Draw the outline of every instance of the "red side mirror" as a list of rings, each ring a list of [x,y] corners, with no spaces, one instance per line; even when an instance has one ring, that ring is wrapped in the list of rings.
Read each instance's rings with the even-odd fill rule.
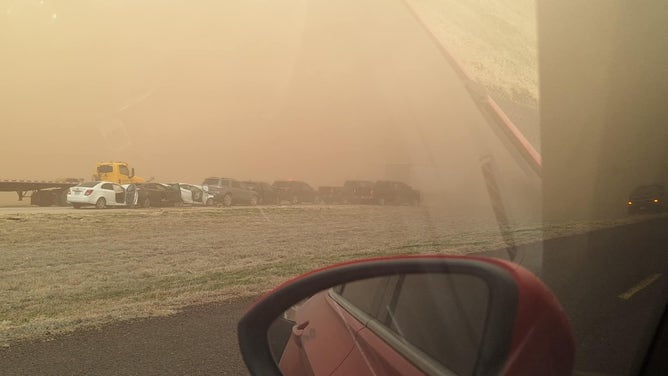
[[[341,264],[314,271],[287,282],[258,300],[240,320],[238,327],[239,346],[248,368],[253,375],[388,374],[447,374],[568,375],[572,373],[574,361],[574,343],[572,330],[561,306],[546,286],[528,271],[514,264],[493,258],[448,256],[410,256],[365,260]]]

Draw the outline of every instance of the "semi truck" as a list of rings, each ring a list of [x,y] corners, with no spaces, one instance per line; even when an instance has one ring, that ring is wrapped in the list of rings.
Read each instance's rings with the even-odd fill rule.
[[[18,196],[18,200],[21,201],[25,198],[30,198],[31,205],[46,206],[56,205],[63,206],[67,206],[67,193],[70,187],[74,186],[82,182],[84,179],[66,178],[65,179],[45,180],[4,180],[0,179],[0,192],[16,192]],[[106,181],[124,184],[146,182],[144,178],[139,177],[134,175],[134,168],[130,168],[127,162],[100,162],[96,164],[95,172],[91,178],[95,181]]]

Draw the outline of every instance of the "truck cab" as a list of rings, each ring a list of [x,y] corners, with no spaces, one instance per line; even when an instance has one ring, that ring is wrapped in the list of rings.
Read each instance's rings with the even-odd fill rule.
[[[106,181],[121,184],[140,183],[145,182],[145,179],[134,175],[134,168],[130,169],[127,162],[101,162],[96,164],[96,170],[93,176],[93,180],[98,181]]]

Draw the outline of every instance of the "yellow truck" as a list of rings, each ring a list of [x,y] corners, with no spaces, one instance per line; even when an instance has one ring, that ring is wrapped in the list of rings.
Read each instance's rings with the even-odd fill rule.
[[[0,192],[16,192],[20,202],[25,197],[30,197],[30,201],[32,205],[46,206],[56,205],[67,206],[67,193],[70,187],[74,186],[82,182],[82,179],[70,179],[42,180],[6,180],[0,179]],[[93,175],[93,180],[98,181],[107,181],[121,184],[138,183],[146,181],[145,179],[134,175],[134,168],[130,168],[126,162],[101,162],[96,164],[95,172]]]
[[[129,169],[128,163],[124,162],[99,162],[96,166],[96,171],[93,175],[93,181],[106,181],[120,184],[141,183],[146,181],[145,179],[135,176],[134,172],[134,168]]]

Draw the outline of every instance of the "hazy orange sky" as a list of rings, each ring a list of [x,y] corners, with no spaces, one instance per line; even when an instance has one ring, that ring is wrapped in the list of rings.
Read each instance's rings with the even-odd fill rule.
[[[539,213],[540,180],[519,166],[488,126],[464,86],[427,33],[401,1],[369,0],[314,1],[292,0],[283,1],[258,0],[238,2],[133,1],[94,2],[87,1],[10,3],[2,14],[0,55],[11,57],[2,61],[0,103],[0,176],[4,178],[45,179],[64,177],[90,178],[95,162],[107,160],[128,161],[138,175],[162,181],[200,182],[208,175],[258,180],[297,179],[317,185],[340,185],[347,179],[396,179],[405,181],[424,191],[435,190],[446,202],[467,210],[476,205],[489,212],[487,188],[480,172],[480,157],[493,154],[506,182],[520,190],[512,193],[520,212]]]
[[[131,162],[139,175],[165,180],[201,181],[205,176],[214,175],[271,180],[279,178],[305,179],[318,184],[336,184],[347,178],[383,178],[388,163],[430,164],[418,128],[452,127],[450,148],[466,148],[468,134],[455,125],[463,111],[448,111],[449,85],[460,89],[461,83],[444,73],[448,65],[400,3],[379,6],[378,2],[313,2],[293,1],[193,2],[177,1],[115,2],[68,1],[64,2],[11,2],[4,7],[1,26],[2,63],[0,175],[7,178],[90,177],[95,161],[120,160]]]
[[[489,203],[485,185],[480,173],[480,157],[492,155],[503,174],[502,188],[532,208],[540,192],[540,179],[525,172],[490,129],[450,66],[402,1],[370,0],[305,1],[301,0],[95,2],[94,1],[5,1],[0,17],[0,178],[46,179],[64,177],[90,178],[95,162],[106,160],[129,161],[139,175],[163,181],[201,182],[206,176],[222,176],[270,181],[292,177],[318,185],[340,185],[345,179],[385,179],[388,164],[411,166],[405,180],[424,190],[434,186],[451,202]],[[628,139],[645,137],[623,125],[618,136],[591,122],[598,110],[605,117],[610,106],[623,110],[636,103],[638,115],[658,114],[644,123],[659,124],[665,103],[630,101],[625,84],[642,95],[644,87],[631,87],[634,81],[664,90],[655,76],[666,58],[652,55],[653,45],[626,47],[621,39],[601,34],[599,40],[578,38],[589,33],[587,24],[572,40],[592,44],[574,51],[583,54],[581,61],[574,56],[572,43],[561,44],[560,18],[551,34],[555,43],[543,44],[542,80],[548,96],[541,120],[552,136],[544,159],[563,166],[549,173],[558,184],[572,184],[565,174],[586,155],[590,169],[579,169],[578,173],[598,182],[599,149],[589,147],[604,138],[629,149]],[[615,206],[634,186],[665,178],[665,150],[643,146],[631,160],[612,146],[601,153],[621,160],[610,163],[611,183],[600,183],[606,190],[601,206]],[[606,74],[613,52],[641,67],[626,79],[627,68]],[[571,149],[573,142],[559,142],[559,136],[576,139],[588,152]],[[569,100],[571,87],[579,87],[580,101]],[[662,145],[667,133],[657,132],[652,145]],[[595,58],[601,61],[589,73],[582,68]],[[474,26],[498,33],[493,22]],[[611,13],[608,30],[617,30],[616,17]],[[638,168],[638,162],[648,160],[657,168]],[[615,88],[619,96],[608,96],[605,88]],[[583,190],[573,185],[574,194]],[[537,124],[532,133],[538,138]]]

